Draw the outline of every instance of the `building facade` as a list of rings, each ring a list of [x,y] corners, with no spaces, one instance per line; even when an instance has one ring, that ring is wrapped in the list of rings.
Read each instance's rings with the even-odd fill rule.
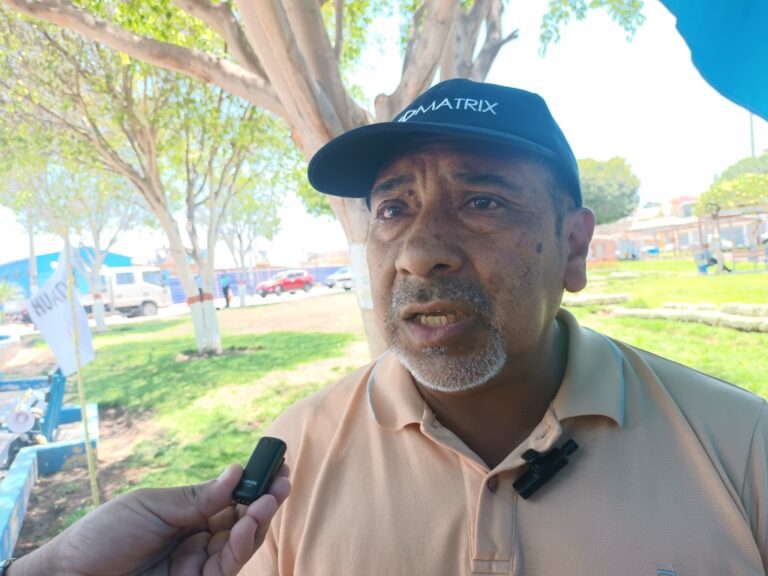
[[[768,257],[765,253],[765,247],[768,242],[768,206],[754,206],[720,210],[717,214],[697,216],[693,211],[698,199],[689,195],[671,199],[668,205],[648,204],[635,211],[631,216],[610,224],[597,226],[590,254],[591,259],[598,261],[622,259],[627,260],[657,257],[665,254],[681,258],[688,257],[694,258],[706,249],[726,252],[731,262],[762,262]]]

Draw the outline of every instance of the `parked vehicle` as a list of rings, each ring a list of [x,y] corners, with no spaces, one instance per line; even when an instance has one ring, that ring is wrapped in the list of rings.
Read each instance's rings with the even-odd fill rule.
[[[268,294],[272,293],[279,296],[284,292],[294,293],[298,290],[310,291],[314,282],[313,278],[310,273],[305,270],[296,269],[298,270],[289,270],[277,273],[271,278],[257,285],[256,291],[260,296],[264,297]]]
[[[329,288],[334,288],[337,284],[345,290],[351,290],[352,286],[352,275],[350,267],[344,267],[335,271],[326,278],[325,283]]]
[[[104,268],[104,272],[100,275],[102,294],[107,309],[116,310],[128,316],[149,316],[156,315],[159,308],[170,306],[172,302],[171,293],[167,280],[166,272],[160,268],[143,266],[131,266],[129,267],[112,267]],[[91,312],[93,301],[93,294],[85,294],[80,298],[87,312]]]
[[[31,323],[31,320],[28,309],[24,300],[20,299],[14,299],[0,303],[0,317],[4,317],[4,321],[11,323],[19,323],[26,324]]]

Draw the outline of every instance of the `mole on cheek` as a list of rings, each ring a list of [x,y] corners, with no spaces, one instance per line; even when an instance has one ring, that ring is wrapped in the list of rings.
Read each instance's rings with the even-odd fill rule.
[[[538,244],[537,242],[536,249],[535,247],[537,253],[541,253],[543,249],[543,245],[540,241]]]

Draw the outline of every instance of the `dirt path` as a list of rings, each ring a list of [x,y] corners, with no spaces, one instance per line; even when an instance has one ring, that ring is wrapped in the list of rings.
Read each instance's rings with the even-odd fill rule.
[[[18,352],[2,366],[3,377],[6,379],[12,379],[43,375],[48,373],[55,366],[55,360],[52,351],[46,346],[31,346],[27,343],[23,343]]]
[[[80,462],[56,473],[39,477],[33,489],[21,533],[14,554],[17,558],[30,552],[56,535],[68,518],[78,517],[92,505],[87,467]],[[97,458],[98,482],[101,500],[106,501],[115,495],[118,489],[128,481],[138,479],[142,470],[125,466],[124,460],[130,455],[134,443],[152,434],[151,422],[134,422],[126,412],[112,408],[99,413],[99,446]]]
[[[285,331],[303,331],[364,333],[354,294],[346,293],[284,302],[276,305],[224,310],[219,313],[221,334],[263,333],[276,330]],[[87,469],[83,465],[62,470],[52,475],[39,477],[31,495],[22,531],[14,553],[18,557],[30,552],[59,532],[64,520],[81,515],[92,504]],[[151,420],[139,420],[126,411],[110,408],[99,412],[98,480],[102,501],[110,499],[128,482],[140,477],[142,470],[127,466],[126,461],[137,443],[152,437],[156,431]],[[46,346],[22,349],[4,368],[6,378],[30,376],[46,373],[54,367],[54,359]],[[358,342],[351,345],[349,357],[365,357],[366,344]],[[314,373],[326,360],[297,368]],[[191,332],[191,324],[185,323],[177,327],[179,334]]]
[[[220,311],[219,318],[222,334],[257,333],[271,332],[276,330],[287,331],[349,332],[363,335],[363,330],[360,312],[357,306],[354,294],[350,292],[290,301],[291,295],[285,295],[286,303],[242,309],[234,308]]]

